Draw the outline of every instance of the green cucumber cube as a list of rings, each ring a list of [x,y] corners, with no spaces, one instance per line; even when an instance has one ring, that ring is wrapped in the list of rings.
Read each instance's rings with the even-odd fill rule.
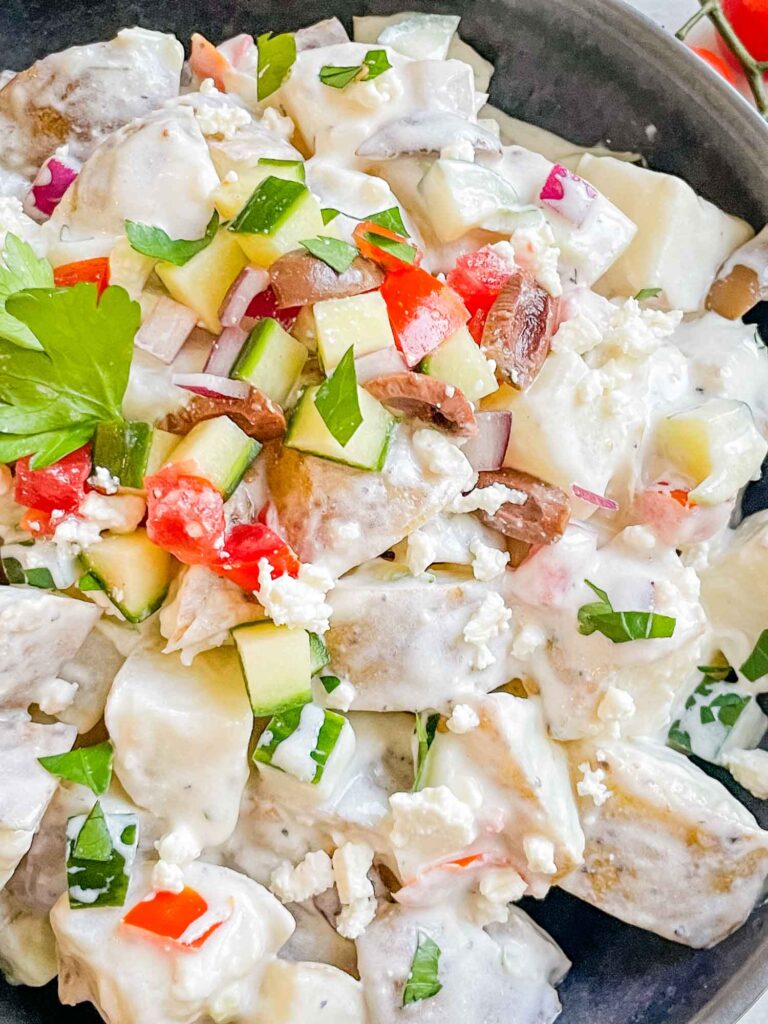
[[[245,165],[240,161],[226,159],[220,150],[213,157],[218,172],[223,179],[212,195],[213,202],[222,219],[226,221],[234,219],[241,211],[252,194],[265,179],[270,176],[305,183],[305,170],[303,161],[261,158],[255,166]],[[226,174],[231,171],[235,171],[235,181],[229,181]]]
[[[355,358],[386,348],[395,348],[395,342],[385,302],[379,290],[337,299],[327,299],[315,303],[313,308],[319,355],[326,374],[330,374],[340,361],[347,350],[352,346]]]
[[[158,609],[167,595],[173,573],[173,559],[171,555],[151,542],[145,529],[141,528],[129,534],[106,534],[97,542],[84,550],[81,557],[85,569],[130,623],[141,623]],[[95,589],[90,585],[80,589]]]
[[[103,467],[119,480],[121,488],[143,489],[145,476],[153,474],[167,458],[179,442],[178,436],[154,427],[148,423],[138,421],[100,423],[96,429],[93,445],[93,467]]]
[[[476,402],[498,390],[499,385],[495,377],[494,369],[473,339],[466,327],[461,327],[451,335],[433,352],[422,360],[419,369],[426,374],[460,389],[467,399]]]
[[[344,716],[308,702],[302,708],[294,708],[273,717],[259,739],[253,754],[254,763],[288,774],[300,782],[312,785],[321,796],[330,793],[346,771],[354,754],[355,738],[352,727]]]
[[[260,443],[246,434],[227,416],[219,416],[196,424],[177,446],[165,465],[187,466],[190,474],[205,479],[222,494],[225,500],[230,496],[261,449]]]
[[[139,839],[139,824],[137,815],[128,813],[105,815],[97,801],[89,815],[78,815],[68,819],[66,832],[67,850],[66,872],[70,907],[76,909],[124,905]]]
[[[313,676],[330,663],[330,656],[326,646],[321,636],[315,633],[309,632],[311,663],[311,673]]]
[[[258,166],[275,168],[279,169],[280,175],[297,181],[305,184],[306,179],[305,166],[303,161],[297,160],[270,158],[265,157],[258,160]]]
[[[268,619],[235,627],[232,631],[253,713],[256,717],[278,714],[312,700],[311,684],[312,664],[311,636],[305,630],[276,625]]]
[[[323,223],[319,205],[304,183],[268,176],[255,190],[237,216],[229,226],[229,230],[236,233],[237,240],[247,257],[258,266],[267,267],[283,254],[297,248],[301,239],[311,238],[328,231]]]
[[[320,386],[312,386],[305,391],[292,415],[284,441],[284,446],[360,469],[377,471],[382,468],[386,459],[390,438],[396,421],[394,417],[363,388],[358,386],[358,401],[363,420],[349,441],[343,447],[330,432],[315,405],[315,397]]]
[[[275,318],[264,318],[253,328],[236,361],[230,374],[232,378],[246,381],[266,394],[273,401],[283,407],[296,386],[308,356],[307,348],[285,331]]]

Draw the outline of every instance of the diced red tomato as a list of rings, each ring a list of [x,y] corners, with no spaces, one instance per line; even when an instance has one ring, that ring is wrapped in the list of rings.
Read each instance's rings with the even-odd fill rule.
[[[457,259],[455,267],[447,276],[447,284],[459,294],[471,314],[488,311],[511,275],[509,263],[491,248],[487,246],[479,250],[462,255]]]
[[[707,63],[724,78],[731,84],[735,85],[737,81],[736,75],[733,69],[725,59],[718,54],[704,47],[692,46],[689,48],[698,56]]]
[[[85,445],[47,467],[34,470],[30,468],[30,457],[18,459],[15,469],[14,496],[16,502],[31,509],[47,512],[58,510],[69,512],[76,511],[85,494],[85,483],[91,471],[91,452],[90,445]]]
[[[242,524],[233,527],[228,534],[219,560],[210,566],[213,572],[231,580],[246,590],[257,590],[259,586],[259,560],[266,558],[272,568],[273,577],[288,575],[297,577],[300,566],[299,558],[293,550],[278,534],[262,523],[257,522],[252,524]]]
[[[480,345],[486,321],[488,316],[488,312],[484,310],[478,309],[471,317],[467,325],[469,332],[474,340]]]
[[[22,516],[19,524],[21,529],[29,533],[34,537],[39,537],[52,536],[54,531],[54,527],[51,521],[51,512],[28,508]]]
[[[183,473],[183,466],[168,466],[145,480],[147,495],[147,532],[150,540],[186,564],[210,564],[218,560],[223,546],[225,530],[225,520],[222,496],[207,480]]]
[[[688,500],[690,491],[686,489],[673,489],[669,491],[670,497],[680,505],[685,508],[691,507]]]
[[[370,221],[364,221],[356,225],[353,234],[355,242],[362,256],[372,260],[388,271],[399,271],[412,266],[419,266],[421,255],[416,249],[416,254],[412,263],[403,260],[377,245],[370,235],[376,235],[411,247],[416,248],[408,238]]]
[[[99,298],[109,284],[110,276],[110,266],[108,257],[102,257],[65,264],[54,269],[54,282],[57,287],[68,287],[83,282],[97,284]]]
[[[187,930],[208,911],[208,905],[205,899],[195,890],[187,886],[179,893],[164,891],[157,892],[133,906],[123,918],[123,923],[146,931],[159,936],[179,941]],[[219,920],[212,923],[210,927],[192,941],[183,944],[198,949],[223,922]]]
[[[759,61],[768,61],[768,2],[764,0],[723,0],[723,11],[734,30],[752,56]]]
[[[246,311],[246,317],[258,319],[270,317],[276,319],[286,331],[291,331],[302,307],[292,307],[278,308],[276,295],[272,287],[268,286],[265,290],[257,294],[252,300]]]
[[[219,91],[225,91],[225,80],[227,72],[232,71],[232,65],[225,55],[203,36],[197,33],[192,33],[191,41],[190,68],[200,80],[211,78]]]
[[[398,272],[388,274],[381,288],[381,293],[386,303],[389,317],[397,345],[409,366],[413,367],[468,320],[469,314],[460,297],[453,289],[445,285],[421,268],[413,267]]]

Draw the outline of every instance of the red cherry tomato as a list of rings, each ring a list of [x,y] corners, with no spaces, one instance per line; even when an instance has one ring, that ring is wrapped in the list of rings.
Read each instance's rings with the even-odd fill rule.
[[[110,276],[109,258],[101,257],[62,265],[54,269],[54,282],[57,287],[68,287],[83,282],[96,284],[99,298],[109,284]]]
[[[511,275],[509,263],[488,246],[478,250],[461,256],[457,259],[455,267],[447,276],[447,284],[459,294],[472,315],[479,311],[487,312]]]
[[[294,307],[278,308],[276,294],[270,286],[253,298],[246,311],[246,316],[257,320],[270,317],[276,319],[286,331],[290,331],[298,317],[301,307]]]
[[[76,510],[85,494],[84,485],[91,471],[91,455],[90,444],[80,448],[47,467],[34,470],[30,468],[30,457],[20,458],[16,463],[14,495],[16,502],[29,508],[46,512],[57,510],[72,512]]]
[[[213,572],[231,580],[246,590],[257,590],[259,586],[259,561],[265,558],[271,564],[273,577],[288,575],[296,577],[301,564],[295,552],[280,536],[263,523],[258,523],[236,525],[229,531],[219,560],[210,566]]]
[[[418,266],[422,255],[417,251],[412,264],[387,251],[376,244],[375,236],[387,239],[415,248],[408,238],[381,226],[371,221],[364,221],[356,225],[353,234],[355,242],[362,256],[372,260],[388,271],[399,271],[412,266]]]
[[[734,71],[725,59],[707,48],[695,46],[689,48],[708,64],[731,84],[735,85],[737,81]]]
[[[723,0],[723,12],[739,38],[752,56],[759,61],[768,60],[768,0]]]
[[[208,905],[205,899],[196,891],[190,887],[186,887],[179,893],[160,891],[134,905],[123,918],[123,923],[162,937],[179,941],[187,930],[208,911]],[[199,948],[206,940],[223,922],[215,920],[210,927],[191,941],[182,944],[194,948]]]
[[[421,268],[411,267],[388,275],[381,288],[381,293],[386,303],[390,321],[397,345],[409,366],[416,366],[421,360],[469,319],[469,314],[458,294]]]
[[[207,480],[182,473],[182,467],[168,466],[145,480],[147,495],[147,533],[150,540],[186,564],[209,564],[218,560],[223,546],[225,526],[222,496]]]

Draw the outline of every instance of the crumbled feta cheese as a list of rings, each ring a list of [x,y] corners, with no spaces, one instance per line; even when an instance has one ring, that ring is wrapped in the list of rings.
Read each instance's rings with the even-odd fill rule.
[[[625,721],[631,719],[636,711],[635,701],[630,694],[614,686],[609,686],[598,706],[597,713],[599,719],[603,721],[612,722]]]
[[[218,91],[213,78],[208,77],[202,80],[199,89],[200,95],[209,96],[214,94]]]
[[[351,542],[359,539],[361,534],[361,528],[359,523],[349,521],[349,522],[342,521],[330,524],[329,531],[335,541],[340,542]]]
[[[336,919],[337,932],[344,937],[351,940],[359,938],[375,917],[378,903],[374,897],[355,900],[350,905],[343,905],[340,913]]]
[[[285,575],[272,579],[271,566],[266,558],[259,561],[259,588],[255,593],[258,600],[275,624],[303,628],[309,631],[322,634],[329,630],[329,620],[332,609],[325,599],[327,594],[334,587],[334,582],[327,570],[309,563],[301,564],[297,578]]]
[[[317,764],[311,754],[316,750],[321,729],[324,723],[324,710],[313,703],[307,703],[302,709],[296,729],[278,744],[272,755],[271,764],[292,775],[301,782],[312,782],[317,769]]]
[[[612,795],[612,791],[604,785],[605,771],[601,768],[592,769],[589,762],[583,762],[578,766],[583,778],[577,782],[576,788],[579,795],[587,798],[591,798],[596,806],[602,806]]]
[[[476,537],[469,545],[470,551],[473,556],[472,566],[474,577],[481,581],[488,582],[503,574],[509,559],[509,555],[506,551],[502,551],[485,544]]]
[[[556,244],[552,229],[543,214],[534,223],[522,225],[515,229],[511,237],[511,243],[514,249],[516,263],[531,272],[541,286],[553,297],[559,297],[563,290],[558,271],[560,251]]]
[[[330,693],[326,694],[324,702],[325,706],[334,710],[345,711],[349,710],[354,700],[356,693],[355,686],[348,680],[341,680],[338,686]]]
[[[415,456],[424,473],[430,475],[453,478],[463,481],[469,486],[475,481],[476,475],[469,462],[457,446],[436,430],[425,428],[414,432],[412,443]]]
[[[187,827],[178,827],[165,835],[154,844],[160,859],[167,863],[180,866],[188,864],[197,859],[201,853],[201,849],[192,832]]]
[[[611,354],[621,354],[635,358],[644,358],[657,349],[663,341],[675,331],[682,319],[682,312],[675,310],[668,312],[642,307],[633,297],[624,301],[622,305],[616,306],[604,334],[603,343]]]
[[[478,925],[483,926],[493,923],[506,923],[509,917],[509,904],[517,901],[525,895],[527,888],[526,882],[513,867],[491,868],[484,873],[479,883],[479,892],[475,898],[471,914]]]
[[[99,541],[102,527],[97,523],[74,516],[69,516],[56,526],[53,536],[53,541],[64,556],[77,556],[82,550]]]
[[[222,180],[224,182],[229,184],[233,184],[239,181],[239,177],[238,173],[234,170],[229,170],[225,175]]]
[[[547,637],[546,631],[540,625],[530,622],[521,624],[512,642],[512,652],[514,657],[522,659],[527,657],[546,643]]]
[[[364,80],[352,83],[347,93],[349,99],[364,108],[373,110],[391,105],[399,100],[404,91],[401,79],[396,75],[385,75],[370,81]]]
[[[214,136],[229,140],[235,137],[239,129],[250,123],[251,117],[247,110],[238,106],[220,106],[206,105],[196,108],[195,115],[200,129],[206,137]]]
[[[464,734],[478,727],[480,723],[480,718],[473,708],[466,704],[459,703],[454,706],[446,724],[449,731],[456,734]]]
[[[475,152],[474,147],[470,141],[466,139],[458,139],[460,140],[443,147],[440,151],[440,159],[446,159],[461,160],[467,162],[474,162],[475,158]]]
[[[557,869],[554,858],[555,850],[553,842],[542,835],[528,834],[523,837],[523,847],[528,866],[531,871],[539,874],[552,875],[556,873]]]
[[[768,799],[768,751],[757,749],[752,750],[737,750],[729,752],[725,757],[724,762],[726,768],[737,782],[759,799]]]
[[[283,903],[302,902],[324,892],[334,884],[334,879],[331,859],[325,851],[320,850],[307,853],[297,866],[293,867],[289,861],[282,862],[271,874],[269,888]]]
[[[429,566],[435,561],[436,553],[436,547],[433,539],[429,534],[417,529],[414,533],[410,534],[407,540],[407,546],[405,558],[405,562],[412,576],[418,576],[424,573]]]
[[[107,468],[100,466],[96,466],[88,482],[93,487],[109,495],[116,493],[119,486],[119,478],[111,474]]]
[[[496,659],[488,646],[489,640],[500,635],[509,625],[512,613],[506,606],[500,594],[493,592],[488,594],[470,618],[463,630],[463,637],[466,642],[476,647],[474,667],[481,671],[495,663]]]
[[[473,842],[478,833],[473,811],[465,802],[457,798],[447,786],[437,786],[410,793],[402,792],[393,794],[389,799],[392,816],[390,839],[400,864],[417,865],[439,860],[458,852]]]
[[[183,891],[184,887],[184,876],[180,867],[160,859],[154,866],[152,874],[152,887],[155,892],[164,892],[179,893]]]
[[[459,495],[448,505],[446,511],[456,514],[473,512],[479,510],[484,511],[490,515],[495,515],[504,504],[524,505],[527,500],[527,495],[523,491],[498,483],[494,483],[484,488],[475,488],[465,495]]]
[[[603,335],[599,325],[582,314],[580,314],[561,323],[551,342],[551,348],[554,353],[568,350],[582,355],[597,347],[603,341]]]
[[[341,904],[350,904],[359,899],[366,899],[374,895],[373,885],[368,877],[368,872],[372,866],[374,853],[373,848],[365,843],[346,842],[334,851],[332,861],[334,879]]]
[[[274,135],[287,141],[293,137],[295,130],[295,125],[292,119],[286,115],[282,115],[275,107],[267,107],[264,111],[261,118],[260,125],[267,131]]]
[[[133,533],[146,514],[146,502],[140,495],[103,495],[96,491],[90,491],[81,503],[79,511],[88,523],[97,527],[100,531],[109,530],[115,533]]]
[[[656,547],[657,541],[653,531],[647,527],[640,525],[634,525],[625,528],[621,534],[622,542],[631,549],[640,553],[646,553],[652,550]]]

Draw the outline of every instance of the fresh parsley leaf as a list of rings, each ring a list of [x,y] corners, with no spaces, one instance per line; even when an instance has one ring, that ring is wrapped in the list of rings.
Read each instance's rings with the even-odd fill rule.
[[[662,292],[662,288],[658,287],[649,287],[642,289],[635,294],[634,299],[638,301],[641,301],[656,297]]]
[[[579,632],[586,636],[598,631],[615,643],[622,643],[640,639],[667,638],[673,636],[676,623],[675,618],[650,612],[640,611],[615,611],[606,593],[586,579],[584,582],[593,590],[600,600],[583,606],[578,610]]]
[[[2,585],[23,585],[26,581],[25,573],[20,561],[13,557],[7,557],[0,560],[3,578]]]
[[[442,985],[438,978],[441,949],[425,932],[420,930],[417,939],[417,946],[412,960],[410,972],[403,993],[403,1006],[430,998],[440,992]]]
[[[314,399],[316,407],[330,433],[344,447],[354,435],[363,420],[359,404],[353,346],[349,346],[330,378],[319,387]]]
[[[417,743],[417,755],[414,774],[413,792],[419,791],[423,786],[423,778],[426,766],[427,755],[434,740],[440,716],[436,713],[429,715],[425,721],[420,712],[415,715]]]
[[[326,236],[319,236],[313,239],[301,240],[300,244],[314,256],[324,262],[339,274],[343,273],[348,270],[358,255],[358,250],[353,246],[341,240]]]
[[[335,676],[330,675],[326,676],[320,677],[320,681],[324,688],[326,693],[330,694],[341,684],[341,680]]]
[[[81,283],[67,289],[22,291],[7,299],[8,312],[27,326],[42,345],[42,351],[23,349],[0,338],[0,403],[0,441],[0,462],[8,462],[25,455],[33,455],[32,468],[43,468],[86,443],[92,436],[97,422],[121,419],[121,403],[127,385],[135,334],[140,322],[140,308],[121,287],[108,287],[99,299],[96,284]]]
[[[381,227],[408,238],[408,232],[403,221],[399,207],[395,206],[363,218],[365,221],[376,224]]]
[[[768,673],[768,629],[762,631],[751,653],[745,662],[740,666],[740,671],[749,681],[753,682],[761,678]]]
[[[741,714],[752,699],[750,695],[740,695],[736,693],[721,694],[712,701],[709,707],[716,710],[718,718],[721,724],[728,728],[733,728]]]
[[[322,208],[321,213],[323,224],[326,225],[339,216],[340,212],[339,210],[332,208]]]
[[[669,729],[667,740],[667,744],[687,754],[692,753],[692,748],[690,734],[680,728],[681,724],[680,720],[676,720]]]
[[[72,856],[78,859],[92,861],[105,862],[110,859],[113,849],[113,844],[104,813],[99,802],[97,801],[82,826],[72,851]]]
[[[25,289],[54,287],[53,271],[48,261],[37,257],[30,245],[9,231],[6,235],[0,263],[0,337],[5,339],[23,348],[40,349],[40,344],[28,327],[8,312],[6,308],[6,302],[10,295]]]
[[[324,65],[320,70],[319,75],[320,81],[325,85],[333,88],[340,89],[344,88],[360,75],[362,69],[362,65],[350,66],[340,66]]]
[[[100,796],[108,789],[112,774],[113,747],[108,740],[93,746],[80,748],[62,754],[38,758],[41,765],[51,774],[59,778],[89,787],[96,796]]]
[[[371,80],[379,76],[392,67],[388,59],[385,49],[374,49],[368,51],[363,61],[363,66],[368,69],[364,80]]]
[[[366,241],[407,264],[414,265],[418,252],[416,247],[405,242],[395,240],[383,235],[369,231],[363,233]]]
[[[126,220],[125,225],[126,234],[132,248],[141,254],[180,266],[186,264],[191,258],[211,244],[219,226],[219,216],[215,210],[201,239],[193,240],[172,239],[162,228]]]
[[[26,583],[31,586],[41,589],[55,589],[55,583],[50,570],[44,567],[33,567],[24,571]]]
[[[257,37],[258,57],[257,84],[257,94],[259,102],[264,100],[279,88],[288,76],[296,59],[296,47],[295,38],[292,33],[284,33],[273,37],[271,31]]]

